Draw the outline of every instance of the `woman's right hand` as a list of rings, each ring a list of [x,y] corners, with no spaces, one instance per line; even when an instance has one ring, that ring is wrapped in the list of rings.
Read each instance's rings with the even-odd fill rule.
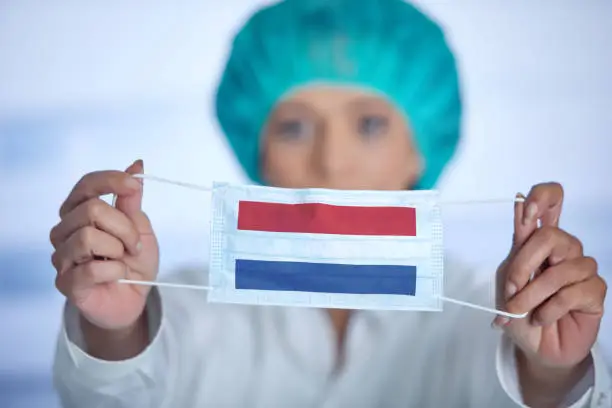
[[[83,318],[98,328],[111,331],[120,331],[134,326],[143,314],[150,287],[118,283],[117,279],[154,280],[158,272],[159,258],[158,244],[148,217],[141,211],[142,193],[142,181],[130,175],[143,172],[143,164],[140,160],[133,163],[125,172],[115,171],[104,171],[89,173],[80,180],[60,208],[60,222],[50,231],[50,239],[55,251],[52,257],[52,262],[57,272],[56,287],[80,312]],[[108,204],[99,197],[106,194],[113,194],[117,197],[115,207]]]

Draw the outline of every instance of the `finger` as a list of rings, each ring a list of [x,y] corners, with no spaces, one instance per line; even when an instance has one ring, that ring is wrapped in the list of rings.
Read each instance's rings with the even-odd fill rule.
[[[554,323],[561,318],[571,312],[577,312],[601,316],[603,313],[603,304],[607,288],[605,283],[602,278],[597,275],[589,279],[564,288],[558,292],[541,306],[533,313],[533,323],[542,326],[546,326]]]
[[[523,221],[525,225],[529,224],[534,221],[541,220],[543,226],[558,226],[560,216],[562,208],[564,192],[561,184],[552,182],[539,184],[533,187],[527,197],[525,204],[525,211]]]
[[[124,253],[124,247],[121,241],[105,232],[99,230],[93,227],[89,226],[80,229],[74,233],[62,244],[52,256],[52,262],[56,270],[60,273],[62,273],[70,269],[75,265],[82,264],[92,260],[96,257],[102,257],[112,259],[118,259],[123,257]]]
[[[142,235],[154,234],[152,226],[150,221],[146,214],[142,211],[143,183],[142,179],[132,178],[139,182],[140,187],[138,191],[134,194],[116,197],[113,205],[128,216],[134,224],[138,232]],[[142,174],[144,171],[144,165],[142,160],[138,160],[125,170],[127,174]]]
[[[87,200],[107,194],[128,195],[140,190],[140,183],[125,172],[115,171],[100,171],[87,174],[76,184],[71,192],[60,208],[60,217],[62,218],[79,205]]]
[[[141,212],[143,190],[142,192],[143,180],[131,177],[129,178],[137,183],[138,187],[129,194],[121,195],[117,195],[114,204],[116,208],[131,217]],[[137,160],[126,169],[126,174],[130,175],[137,174],[142,174],[144,171],[144,165],[142,160]]]
[[[532,311],[538,307],[563,288],[589,279],[597,274],[597,263],[592,257],[582,257],[564,262],[546,269],[511,299],[506,304],[506,310],[511,313],[516,313],[518,314]]]
[[[517,193],[514,205],[514,226],[513,235],[512,252],[518,250],[526,241],[529,237],[537,228],[537,222],[534,220],[528,224],[524,224],[525,202],[526,199],[522,193]]]
[[[58,290],[72,301],[76,292],[86,290],[92,288],[96,285],[116,281],[125,277],[127,272],[127,267],[123,262],[114,260],[100,261],[95,260],[73,267],[69,272],[62,274],[58,274],[55,281],[55,284]]]
[[[560,260],[580,256],[582,249],[580,242],[572,236],[557,228],[551,227],[542,227],[535,231],[525,244],[517,251],[515,256],[509,262],[506,271],[506,298],[512,297],[516,293],[524,288],[530,278],[540,267],[547,259],[554,260],[556,264]]]
[[[111,206],[100,198],[93,198],[79,205],[72,211],[66,214],[63,220],[51,230],[50,239],[55,249],[76,231],[87,226],[93,226],[119,239],[128,250],[133,254],[137,254],[139,250],[140,235],[129,218],[124,214]]]

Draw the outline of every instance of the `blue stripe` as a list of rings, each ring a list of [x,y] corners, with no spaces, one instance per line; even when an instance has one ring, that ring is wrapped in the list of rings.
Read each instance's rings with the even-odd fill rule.
[[[279,291],[291,291],[329,293],[360,294],[415,295],[416,287],[416,266],[400,265],[357,265],[318,263],[269,261],[237,259],[235,267],[235,289]]]

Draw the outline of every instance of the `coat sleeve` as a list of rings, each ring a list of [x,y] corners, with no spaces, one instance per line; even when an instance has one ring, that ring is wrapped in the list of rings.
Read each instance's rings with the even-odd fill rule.
[[[521,394],[515,357],[516,348],[512,341],[500,331],[490,330],[482,331],[482,326],[491,322],[495,316],[454,305],[445,305],[445,311],[457,325],[452,329],[456,336],[454,344],[465,345],[465,355],[476,355],[473,363],[487,368],[491,362],[495,368],[498,384],[489,384],[499,391],[492,391],[489,398],[483,388],[471,383],[470,403],[477,405],[495,404],[495,406],[514,407],[526,407]],[[568,390],[562,406],[568,408],[612,408],[612,377],[597,343],[590,352],[594,363],[591,369],[573,390]],[[453,273],[445,276],[445,287],[450,297],[493,308],[495,304],[494,284],[489,278],[466,286],[466,282],[470,280],[474,281],[476,276],[486,276],[484,271],[477,272],[467,266],[451,260]],[[475,376],[483,384],[487,383],[487,377]],[[480,350],[474,354],[475,343],[480,345]],[[478,359],[486,354],[486,360]],[[485,352],[492,348],[493,353]],[[492,333],[498,333],[497,337]]]
[[[174,348],[170,346],[169,329],[163,315],[159,291],[153,289],[146,306],[148,315],[151,341],[144,351],[131,359],[114,362],[99,360],[86,353],[80,328],[78,311],[70,303],[65,304],[63,321],[58,338],[53,369],[54,384],[64,408],[74,408],[87,406],[99,408],[120,408],[133,406],[133,401],[139,401],[139,407],[150,407],[159,406],[169,385],[168,378],[164,373],[174,359],[172,355]]]
[[[572,389],[567,392],[562,406],[570,408],[612,408],[612,397],[611,376],[597,344],[591,350],[593,365],[582,380]],[[496,371],[500,385],[510,399],[519,407],[528,407],[524,404],[520,389],[515,357],[517,349],[508,336],[502,334],[499,339],[496,352]],[[487,285],[474,292],[474,302],[491,306],[494,299],[492,285]]]
[[[571,390],[568,391],[562,406],[572,408],[612,408],[612,394],[610,373],[601,354],[597,345],[595,345],[591,352],[593,365],[582,380]],[[515,358],[515,347],[507,336],[502,336],[501,340],[498,346],[496,364],[498,377],[502,387],[517,406],[526,407],[523,401],[520,390]]]
[[[230,353],[235,346],[226,347],[227,339],[235,335],[238,312],[219,310],[209,305],[206,293],[187,293],[174,289],[152,288],[146,305],[149,322],[150,340],[148,347],[135,357],[121,361],[106,361],[95,358],[86,352],[79,323],[79,313],[70,303],[65,305],[62,324],[57,341],[53,370],[54,385],[64,408],[125,408],[138,406],[139,408],[192,406],[195,393],[201,401],[217,398],[215,381],[224,366],[215,365],[215,376],[206,375],[206,368],[213,354],[216,360],[227,358],[226,353]],[[206,274],[196,269],[182,269],[166,276],[165,281],[206,285]],[[198,378],[200,386],[194,391],[193,378]]]

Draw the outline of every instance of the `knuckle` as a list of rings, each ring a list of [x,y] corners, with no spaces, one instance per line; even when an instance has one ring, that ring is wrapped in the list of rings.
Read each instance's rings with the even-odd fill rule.
[[[58,292],[62,293],[62,294],[66,295],[65,286],[62,279],[61,275],[58,274],[55,279],[54,281],[54,285]]]
[[[533,196],[537,196],[542,194],[546,191],[547,185],[547,183],[544,182],[540,183],[534,184],[531,190],[531,195]]]
[[[558,292],[554,299],[555,299],[555,303],[560,307],[562,308],[566,308],[570,306],[572,302],[573,298],[572,293],[566,290],[561,290],[563,291]]]
[[[77,184],[88,184],[93,179],[101,172],[97,170],[96,171],[92,171],[84,174],[81,178]]]
[[[558,182],[554,182],[545,182],[534,185],[530,191],[529,195],[533,200],[540,201],[547,201],[559,197],[562,201],[564,193],[562,185]]]
[[[551,182],[550,185],[551,185],[551,189],[554,189],[562,198],[564,194],[564,189],[561,183],[557,182]]]
[[[94,171],[84,175],[76,184],[74,190],[82,193],[86,193],[96,189],[96,186],[100,184],[104,179],[104,175],[105,171]]]
[[[87,189],[93,177],[93,173],[88,173],[84,175],[75,183],[71,195],[77,194]]]
[[[142,221],[148,224],[151,224],[151,221],[149,216],[143,211],[141,211],[139,215],[140,218],[141,216]]]
[[[61,271],[61,260],[60,262],[58,251],[54,251],[51,256],[51,263],[58,273]]]
[[[580,239],[575,238],[575,246],[578,253],[583,254],[584,252],[584,246]]]
[[[524,262],[522,262],[520,258],[516,257],[513,261],[509,263],[505,271],[507,279],[507,284],[512,284],[517,288],[521,288],[522,284],[522,278],[524,266]]]
[[[140,234],[136,228],[134,226],[130,225],[128,228],[128,232],[130,239],[132,245],[135,246],[139,243],[141,239]]]
[[[98,238],[96,229],[91,226],[85,226],[76,232],[72,241],[70,250],[72,254],[73,261],[80,264],[86,261],[93,253],[93,248],[96,247],[96,241]]]
[[[549,182],[542,183],[542,186],[547,189],[554,190],[562,192],[563,190],[562,184],[560,182],[554,181],[547,181]]]
[[[583,258],[583,261],[585,269],[594,273],[595,274],[597,274],[598,268],[598,264],[597,260],[593,257],[589,256]]]
[[[130,243],[133,248],[136,248],[140,241],[140,237],[138,233],[136,232],[132,232],[131,234],[131,238],[129,239]],[[123,250],[124,251],[125,251],[125,247],[122,246]]]
[[[75,185],[75,187],[81,186],[85,184],[87,184],[88,180],[91,179],[93,173],[92,172],[82,175]]]
[[[78,233],[78,242],[83,246],[89,247],[95,240],[97,235],[97,231],[95,227],[91,226],[86,226],[82,228],[81,228]]]
[[[65,296],[65,297],[70,298],[71,292],[71,287],[70,285],[72,280],[72,276],[68,276],[68,274],[57,274],[54,281],[54,285],[57,291]]]
[[[600,285],[602,293],[602,297],[605,298],[607,294],[608,288],[608,284],[606,280],[603,277],[599,276],[597,278],[600,283]]]
[[[551,226],[542,226],[537,232],[537,233],[541,239],[548,242],[549,241],[557,239],[561,234],[561,230],[555,227]]]
[[[584,247],[582,242],[577,237],[573,236],[571,236],[571,243],[570,245],[575,248],[576,252],[580,253],[581,255],[584,251]]]
[[[542,324],[549,324],[555,320],[555,315],[559,313],[559,311],[556,305],[547,305],[547,306],[536,310],[534,313],[534,319]]]
[[[77,184],[77,185],[86,186],[91,184],[95,182],[95,180],[99,179],[100,177],[104,172],[105,171],[96,170],[98,171],[94,171],[84,174],[81,178]]]
[[[85,212],[88,220],[92,222],[98,220],[101,215],[102,210],[103,212],[102,200],[97,198],[88,200],[85,204]]]
[[[505,309],[507,312],[516,314],[524,312],[525,307],[524,302],[519,299],[513,299],[509,301],[508,301],[506,305]]]
[[[544,194],[563,195],[563,187],[561,183],[554,181],[547,181],[549,182],[545,182],[538,185],[543,195]]]
[[[59,227],[59,223],[52,227],[49,233],[49,239],[54,248],[56,247],[58,243],[57,240],[57,232]]]
[[[559,231],[564,235],[568,242],[570,247],[571,248],[581,253],[583,252],[583,245],[580,239],[579,240],[576,236],[566,232],[562,230]]]
[[[499,267],[497,273],[499,274],[503,274],[508,282],[507,284],[511,283],[513,284],[517,283],[513,279],[516,274],[516,266],[515,268],[516,261],[516,257],[511,258],[513,259],[507,258]]]

